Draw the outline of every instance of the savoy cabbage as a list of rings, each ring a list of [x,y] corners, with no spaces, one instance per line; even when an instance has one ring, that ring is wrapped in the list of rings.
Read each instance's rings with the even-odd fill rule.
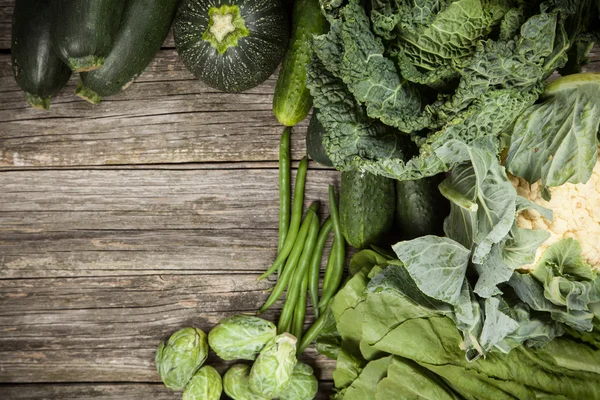
[[[401,180],[416,179],[448,171],[467,159],[467,153],[448,151],[447,144],[455,140],[468,144],[488,136],[497,144],[502,133],[509,129],[520,115],[535,102],[544,90],[547,78],[559,68],[563,71],[575,70],[584,61],[594,35],[593,29],[598,29],[596,0],[550,0],[546,1],[502,0],[373,0],[367,3],[356,0],[319,0],[330,23],[330,32],[314,37],[311,61],[307,71],[307,82],[326,133],[323,138],[324,148],[336,168],[342,170],[360,168],[373,173]],[[406,145],[405,137],[410,137],[417,151]]]

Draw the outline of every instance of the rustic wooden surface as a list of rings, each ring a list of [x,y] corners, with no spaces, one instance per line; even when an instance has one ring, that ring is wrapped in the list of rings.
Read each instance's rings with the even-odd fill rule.
[[[262,85],[242,94],[221,94],[197,82],[177,58],[171,34],[145,73],[126,91],[92,106],[73,95],[77,80],[74,76],[53,103],[50,112],[31,109],[13,79],[10,64],[10,22],[14,0],[0,0],[0,399],[177,399],[180,395],[165,389],[153,367],[154,350],[159,342],[181,326],[194,325],[207,330],[220,319],[235,312],[253,312],[261,305],[272,282],[255,280],[274,258],[277,239],[277,151],[281,129],[270,110],[276,74]],[[311,164],[307,185],[307,203],[317,199],[325,200],[328,183],[338,184],[339,173]],[[333,363],[311,349],[303,359],[314,366],[321,381],[320,399],[328,396]],[[294,166],[304,153],[305,121],[292,134]],[[598,51],[587,70],[600,71]],[[276,319],[280,303],[265,316]],[[210,359],[223,372],[228,364]]]
[[[183,66],[175,53],[171,34],[145,73],[125,92],[93,106],[74,96],[75,76],[55,99],[49,113],[30,108],[14,81],[10,65],[10,22],[13,0],[0,0],[0,399],[175,399],[181,396],[163,387],[154,369],[154,352],[159,342],[181,326],[195,325],[207,331],[222,318],[237,312],[254,312],[262,305],[273,282],[255,280],[273,260],[277,243],[277,176],[278,140],[282,130],[270,111],[276,75],[257,88],[241,94],[222,94],[199,83]],[[337,172],[311,164],[307,180],[306,203],[327,197],[327,185],[339,181]],[[328,396],[333,363],[310,349],[302,359],[312,365],[321,380],[320,399]],[[294,167],[304,153],[305,121],[292,134]],[[229,366],[211,356],[209,361],[222,372]],[[278,303],[265,316],[274,321],[282,304]],[[322,214],[329,213],[324,200]]]

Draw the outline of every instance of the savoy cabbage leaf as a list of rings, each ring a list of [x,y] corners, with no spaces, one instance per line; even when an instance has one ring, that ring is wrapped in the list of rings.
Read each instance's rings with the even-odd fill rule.
[[[571,23],[568,33],[564,27],[567,20],[577,18],[578,9],[565,0],[551,0],[540,6],[508,8],[499,1],[427,1],[409,2],[376,0],[369,16],[358,0],[342,1],[322,1],[322,7],[327,13],[332,28],[327,34],[315,37],[313,54],[308,71],[307,82],[326,132],[323,139],[324,148],[336,168],[342,170],[360,168],[372,173],[402,180],[416,179],[451,170],[465,159],[440,157],[447,142],[454,139],[470,144],[482,137],[489,137],[495,140],[539,97],[547,77],[566,62],[572,35],[579,32],[577,23]],[[450,42],[443,42],[444,52],[457,55],[447,75],[459,77],[458,85],[448,93],[441,93],[431,102],[431,94],[406,78],[410,73],[406,51],[400,51],[402,40],[398,32],[409,32],[405,27],[410,25],[419,33],[433,22],[448,23]],[[458,43],[454,33],[471,27],[459,26],[460,17],[480,17],[487,22],[472,30],[477,38],[469,37]],[[403,154],[398,136],[409,133],[420,151],[413,158]],[[501,34],[497,37],[487,33],[495,27]],[[514,27],[523,21],[518,30]],[[441,31],[443,25],[435,25]]]

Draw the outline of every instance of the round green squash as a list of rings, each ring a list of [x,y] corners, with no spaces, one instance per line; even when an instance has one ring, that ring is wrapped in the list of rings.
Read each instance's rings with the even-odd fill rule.
[[[177,13],[174,23],[174,35],[176,48],[186,67],[200,80],[211,87],[228,92],[237,92],[249,89],[262,83],[272,74],[284,56],[288,41],[288,19],[280,0],[184,0]]]

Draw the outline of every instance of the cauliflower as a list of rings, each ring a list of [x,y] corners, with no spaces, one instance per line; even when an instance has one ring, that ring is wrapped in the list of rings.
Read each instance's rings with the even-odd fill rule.
[[[519,214],[517,221],[519,227],[536,230],[541,229],[548,231],[551,235],[537,250],[534,264],[524,266],[523,269],[532,269],[548,247],[564,238],[575,238],[582,246],[582,256],[595,270],[600,270],[600,153],[591,177],[586,184],[576,184],[566,183],[558,187],[551,188],[551,201],[545,201],[541,196],[541,181],[531,184],[523,179],[508,175],[509,179],[516,189],[517,194],[553,211],[553,221],[546,220],[536,210],[527,210]]]

